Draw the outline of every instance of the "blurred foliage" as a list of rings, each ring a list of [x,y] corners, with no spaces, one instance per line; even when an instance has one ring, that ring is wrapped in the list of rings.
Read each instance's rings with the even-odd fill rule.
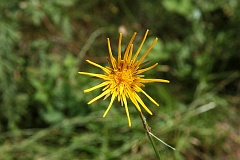
[[[146,50],[156,35],[160,39],[149,55],[150,63],[158,62],[160,65],[153,71],[148,72],[147,77],[159,77],[170,80],[171,84],[149,84],[145,89],[150,95],[160,103],[161,107],[151,106],[151,102],[146,99],[146,103],[153,112],[154,116],[145,114],[154,134],[175,147],[176,151],[171,150],[157,142],[161,155],[163,159],[197,159],[201,160],[222,159],[239,159],[240,138],[239,133],[240,126],[239,109],[240,100],[239,96],[240,88],[239,78],[240,58],[239,54],[240,46],[240,4],[238,0],[219,1],[195,0],[122,1],[92,0],[94,1],[60,0],[43,1],[39,0],[11,1],[1,0],[0,5],[0,138],[0,160],[55,159],[123,159],[155,159],[155,155],[146,136],[139,117],[134,108],[130,108],[133,127],[128,127],[124,109],[116,102],[107,117],[103,119],[102,116],[109,102],[100,100],[89,107],[86,103],[101,91],[83,94],[83,90],[99,83],[97,79],[77,75],[77,71],[86,71],[100,73],[102,72],[84,62],[87,58],[101,64],[106,64],[107,49],[106,38],[110,36],[114,53],[117,53],[118,31],[123,32],[123,46],[127,44],[130,37],[134,31],[139,32],[135,42],[138,46],[146,29],[150,29],[150,35],[142,49]]]

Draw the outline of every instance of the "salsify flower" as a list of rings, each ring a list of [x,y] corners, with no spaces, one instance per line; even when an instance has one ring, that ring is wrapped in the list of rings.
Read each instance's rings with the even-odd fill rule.
[[[128,120],[129,127],[131,126],[131,122],[129,114],[127,99],[130,99],[140,113],[141,111],[141,105],[151,116],[152,113],[145,104],[138,94],[139,92],[144,94],[148,99],[156,105],[159,106],[159,104],[144,91],[141,87],[146,86],[143,84],[147,83],[160,82],[169,83],[169,80],[159,79],[147,79],[141,74],[152,69],[158,65],[158,63],[146,68],[141,68],[140,64],[143,64],[143,61],[155,44],[157,42],[158,38],[155,39],[145,53],[138,59],[138,56],[146,39],[149,30],[147,30],[143,39],[138,49],[134,55],[133,52],[133,41],[137,33],[135,32],[132,37],[122,57],[121,53],[121,49],[122,33],[120,35],[118,45],[118,55],[115,59],[113,56],[110,43],[110,39],[108,37],[107,39],[109,54],[109,59],[110,67],[104,67],[100,65],[89,60],[85,60],[90,64],[99,68],[103,70],[104,74],[99,74],[84,72],[77,72],[80,74],[99,78],[104,81],[100,84],[91,88],[84,90],[84,92],[89,92],[94,90],[100,88],[104,87],[101,94],[89,101],[88,104],[90,104],[103,97],[107,98],[107,97],[111,96],[110,104],[103,115],[104,118],[110,109],[115,99],[121,102],[122,106],[124,106]]]

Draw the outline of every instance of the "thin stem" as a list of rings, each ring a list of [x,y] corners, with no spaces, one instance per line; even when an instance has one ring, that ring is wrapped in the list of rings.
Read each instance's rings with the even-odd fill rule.
[[[143,125],[146,130],[148,137],[151,143],[156,155],[158,159],[159,160],[161,160],[160,154],[157,149],[156,145],[153,139],[153,138],[150,133],[151,133],[151,129],[149,127],[143,114],[141,113],[143,112],[138,111],[140,116],[142,120]]]

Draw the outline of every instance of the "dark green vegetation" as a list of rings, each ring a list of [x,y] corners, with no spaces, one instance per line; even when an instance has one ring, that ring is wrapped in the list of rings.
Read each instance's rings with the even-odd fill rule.
[[[146,50],[155,37],[160,39],[148,56],[149,65],[158,62],[159,66],[153,70],[146,73],[148,78],[162,78],[170,80],[170,84],[157,83],[147,85],[144,89],[162,105],[158,108],[146,98],[141,96],[154,115],[152,116],[145,114],[154,134],[176,148],[176,152],[156,141],[161,155],[164,160],[187,160],[240,159],[240,138],[239,134],[240,124],[239,110],[240,96],[239,72],[240,66],[240,2],[236,0],[219,1],[197,0],[128,1],[86,0],[79,1],[73,0],[53,0],[49,1],[33,0],[26,1],[12,0],[1,0],[0,5],[0,160],[7,160],[15,159],[20,160],[61,160],[94,159],[99,160],[118,159],[129,160],[155,159],[155,154],[146,136],[138,114],[131,104],[130,111],[133,126],[129,129],[124,109],[119,103],[115,103],[106,118],[101,118],[110,100],[99,100],[88,107],[87,102],[99,94],[100,90],[84,94],[83,90],[98,84],[99,80],[76,74],[79,71],[102,73],[100,70],[86,63],[84,59],[89,59],[103,65],[107,64],[106,58],[108,54],[106,37],[110,37],[113,51],[116,55],[119,32],[119,28],[128,32],[123,34],[123,45],[127,44],[133,32],[139,32],[135,41],[135,50],[147,28],[151,31],[142,50]]]

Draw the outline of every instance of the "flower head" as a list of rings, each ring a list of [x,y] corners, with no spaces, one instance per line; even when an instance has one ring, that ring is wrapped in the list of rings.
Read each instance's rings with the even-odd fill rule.
[[[149,30],[147,30],[143,39],[138,49],[134,55],[133,52],[133,41],[136,35],[136,31],[133,35],[122,57],[121,52],[121,48],[122,34],[120,34],[118,45],[118,56],[114,59],[112,52],[109,38],[107,38],[109,54],[110,66],[108,67],[104,67],[89,60],[85,60],[89,63],[103,70],[104,74],[99,74],[84,72],[77,72],[80,74],[99,78],[104,81],[100,84],[91,88],[84,90],[84,92],[89,92],[99,88],[103,88],[102,93],[87,103],[90,104],[103,97],[108,98],[106,97],[111,96],[110,104],[107,109],[103,115],[104,118],[110,109],[115,99],[121,102],[122,106],[124,106],[127,115],[128,121],[129,126],[131,126],[131,122],[128,108],[127,99],[130,99],[140,113],[141,111],[141,106],[150,114],[152,115],[152,113],[144,103],[138,94],[140,92],[144,94],[148,99],[156,105],[159,106],[159,104],[146,93],[141,87],[144,87],[144,84],[147,83],[160,82],[169,83],[169,80],[157,79],[146,79],[142,73],[152,69],[158,65],[158,63],[143,69],[139,66],[143,63],[143,61],[155,44],[157,42],[158,38],[155,39],[151,45],[143,55],[138,59],[138,56],[147,36]]]

